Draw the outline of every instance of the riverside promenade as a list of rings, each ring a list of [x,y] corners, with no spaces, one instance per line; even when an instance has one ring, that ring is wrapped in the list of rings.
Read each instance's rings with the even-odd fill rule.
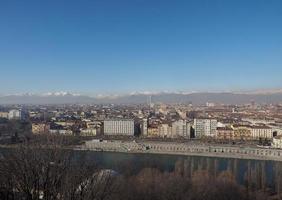
[[[77,147],[76,150],[87,150],[98,151],[115,152],[132,153],[165,154],[178,155],[201,156],[214,157],[233,158],[244,159],[265,160],[282,161],[282,150],[278,149],[257,147],[257,146],[224,145],[216,144],[207,144],[184,142],[183,143],[177,142],[172,142],[150,141],[137,141],[108,140],[96,140],[86,141],[85,144]]]

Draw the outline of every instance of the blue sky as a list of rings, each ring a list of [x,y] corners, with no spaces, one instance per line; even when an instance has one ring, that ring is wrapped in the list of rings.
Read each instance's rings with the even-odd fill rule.
[[[243,90],[267,88],[282,88],[282,0],[276,0],[127,0],[64,0],[32,1],[10,0],[0,2],[0,68],[1,72],[0,87],[0,94],[30,92],[68,91],[91,94],[106,93],[123,93],[135,91],[203,91],[226,90]]]

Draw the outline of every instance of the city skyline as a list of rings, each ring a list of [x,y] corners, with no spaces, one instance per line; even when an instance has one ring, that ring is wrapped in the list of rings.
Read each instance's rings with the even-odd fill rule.
[[[0,135],[0,199],[89,200],[135,200],[149,199],[164,200],[219,200],[282,199],[282,0],[73,0],[13,0],[0,2]]]
[[[1,2],[0,11],[0,23],[1,27],[0,38],[0,66],[2,77],[0,81],[0,94],[35,93],[43,93],[59,91],[67,91],[89,95],[108,94],[125,94],[137,91],[148,91],[152,92],[169,91],[183,91],[187,92],[198,91],[240,91],[277,88],[282,88],[282,36],[282,11],[282,1],[276,1],[267,2],[260,0],[238,1],[234,2],[218,1],[209,2],[205,0],[193,1],[130,1],[125,1],[120,2],[112,1],[85,1],[81,3],[65,1],[51,1],[45,2],[31,1]]]

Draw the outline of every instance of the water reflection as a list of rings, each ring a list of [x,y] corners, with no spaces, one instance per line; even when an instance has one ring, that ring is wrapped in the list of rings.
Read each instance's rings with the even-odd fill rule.
[[[92,162],[101,167],[102,168],[110,168],[126,176],[136,174],[144,168],[156,168],[164,172],[174,172],[182,175],[188,178],[192,178],[193,174],[199,171],[206,171],[211,176],[216,177],[220,175],[221,173],[226,171],[232,175],[238,183],[245,186],[251,190],[263,190],[270,189],[279,193],[282,193],[282,162],[272,161],[244,160],[240,159],[224,158],[203,157],[191,156],[164,155],[150,154],[133,154],[117,153],[84,151],[86,152],[76,152],[79,158],[84,158],[88,162]]]

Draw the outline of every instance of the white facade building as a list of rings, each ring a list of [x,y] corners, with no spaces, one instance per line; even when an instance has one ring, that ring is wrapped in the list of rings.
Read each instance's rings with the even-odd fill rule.
[[[275,148],[280,148],[281,150],[282,146],[282,136],[281,135],[273,138],[272,147]]]
[[[279,136],[282,135],[282,126],[279,126],[275,124],[272,124],[267,126],[270,127],[272,129],[273,137]]]
[[[215,103],[207,102],[206,103],[206,107],[215,107]]]
[[[134,120],[128,119],[119,119],[115,120],[104,120],[104,134],[107,135],[119,135],[134,136]]]
[[[251,134],[252,138],[256,139],[263,138],[273,138],[273,133],[272,128],[265,126],[255,126],[251,128]]]
[[[217,128],[217,120],[213,119],[194,119],[195,136],[196,138],[200,138],[204,136],[212,137],[216,136]]]
[[[158,127],[159,137],[163,137],[163,138],[167,137],[171,137],[171,127],[167,124],[162,124]]]
[[[23,119],[23,114],[21,110],[12,109],[14,110],[10,110],[8,115],[8,119],[11,119],[9,120],[14,119],[19,119],[19,120]]]
[[[190,127],[186,120],[179,120],[172,123],[172,137],[190,137]],[[187,126],[188,124],[189,128]]]

